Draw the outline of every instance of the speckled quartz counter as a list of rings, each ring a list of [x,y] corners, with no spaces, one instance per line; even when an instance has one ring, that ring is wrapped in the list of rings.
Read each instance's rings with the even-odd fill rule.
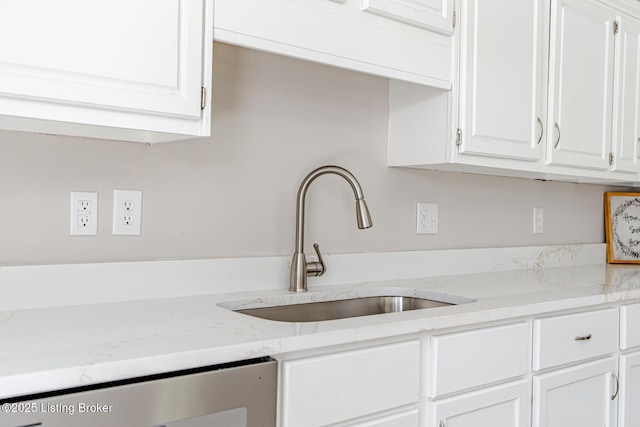
[[[599,264],[556,268],[537,268],[498,272],[457,275],[317,287],[306,294],[290,294],[285,290],[232,293],[18,310],[0,312],[0,398],[5,398],[258,357],[342,344],[534,315],[569,309],[640,299],[640,268]],[[473,303],[430,309],[321,322],[299,323],[274,322],[236,313],[218,306],[241,300],[252,300],[251,306],[260,306],[266,302],[318,301],[366,294],[373,287],[415,289],[475,299]]]

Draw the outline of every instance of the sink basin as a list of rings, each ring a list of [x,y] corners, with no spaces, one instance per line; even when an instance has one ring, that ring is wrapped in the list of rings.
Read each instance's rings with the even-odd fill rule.
[[[474,302],[475,300],[457,296],[433,293],[413,289],[395,288],[357,290],[357,295],[341,294],[340,298],[331,298],[331,295],[313,294],[294,295],[279,298],[274,298],[271,302],[265,299],[242,301],[222,304],[221,306],[239,313],[270,320],[286,322],[312,322],[341,319],[388,313],[427,309]],[[322,302],[318,299],[327,299]]]

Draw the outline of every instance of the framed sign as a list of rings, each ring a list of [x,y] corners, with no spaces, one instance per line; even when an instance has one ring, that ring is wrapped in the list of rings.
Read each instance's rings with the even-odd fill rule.
[[[607,257],[607,263],[636,263],[640,264],[640,193],[622,192],[607,192],[604,196],[605,226]]]

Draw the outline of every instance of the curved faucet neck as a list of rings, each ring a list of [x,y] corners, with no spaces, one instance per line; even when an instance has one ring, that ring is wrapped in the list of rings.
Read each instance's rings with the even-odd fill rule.
[[[347,170],[339,166],[327,165],[318,168],[310,172],[303,180],[300,185],[297,196],[296,213],[296,240],[295,251],[299,253],[304,253],[304,234],[305,202],[306,194],[311,183],[317,178],[322,175],[329,174],[335,174],[345,179],[350,185],[354,193],[356,200],[364,200],[364,195],[361,186],[355,177]]]

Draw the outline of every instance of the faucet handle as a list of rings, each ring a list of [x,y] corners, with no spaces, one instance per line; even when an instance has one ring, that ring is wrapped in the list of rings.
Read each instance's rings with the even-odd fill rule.
[[[313,246],[316,253],[318,257],[318,261],[307,262],[307,276],[320,276],[324,274],[326,270],[326,267],[320,251],[319,245],[316,243],[314,243]]]

